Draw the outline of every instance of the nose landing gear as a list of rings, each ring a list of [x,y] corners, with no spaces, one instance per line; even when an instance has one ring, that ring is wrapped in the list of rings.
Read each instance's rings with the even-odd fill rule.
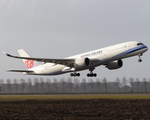
[[[96,77],[98,75],[95,73],[93,73],[93,71],[95,68],[91,69],[89,69],[90,73],[87,74],[87,77]]]
[[[141,56],[144,54],[140,54],[138,55],[139,59],[138,62],[142,62]]]

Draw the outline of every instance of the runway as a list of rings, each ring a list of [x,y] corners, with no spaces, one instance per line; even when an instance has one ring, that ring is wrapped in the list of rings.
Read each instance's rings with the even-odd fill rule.
[[[109,96],[107,97],[112,96],[112,97],[115,96],[119,96],[117,97],[121,96],[119,97],[124,96],[150,96],[150,94],[141,93],[139,94],[18,94],[20,95],[12,94],[14,95],[10,94],[6,94],[0,95],[1,96],[15,96],[13,97],[17,96],[15,97],[20,96],[31,96],[29,97],[34,96],[48,96],[46,97],[51,96],[53,97],[58,96],[62,97],[65,96],[69,96],[67,97],[72,96],[82,96],[80,97],[85,96],[94,96],[92,97],[97,96],[107,96],[105,97]]]

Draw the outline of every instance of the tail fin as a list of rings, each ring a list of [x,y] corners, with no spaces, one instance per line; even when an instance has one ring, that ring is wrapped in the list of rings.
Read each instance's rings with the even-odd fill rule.
[[[29,60],[23,59],[23,62],[27,68],[28,69],[34,68],[35,67],[40,65],[37,63],[37,62],[33,60]],[[29,54],[22,49],[18,50],[18,52],[19,53],[21,57],[31,57]]]

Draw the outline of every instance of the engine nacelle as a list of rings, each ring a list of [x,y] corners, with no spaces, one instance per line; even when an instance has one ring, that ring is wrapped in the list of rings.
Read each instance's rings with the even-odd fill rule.
[[[110,62],[105,66],[110,70],[118,69],[122,67],[123,65],[123,61],[121,60],[115,60],[117,61]]]
[[[74,64],[75,69],[84,69],[86,67],[90,65],[90,61],[89,58],[77,58],[74,63]]]

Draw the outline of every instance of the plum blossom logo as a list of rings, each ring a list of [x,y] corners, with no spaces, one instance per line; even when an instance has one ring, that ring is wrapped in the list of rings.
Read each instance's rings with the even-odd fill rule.
[[[26,59],[25,64],[27,67],[28,68],[29,68],[33,67],[34,63],[34,61],[32,60],[27,60]]]

